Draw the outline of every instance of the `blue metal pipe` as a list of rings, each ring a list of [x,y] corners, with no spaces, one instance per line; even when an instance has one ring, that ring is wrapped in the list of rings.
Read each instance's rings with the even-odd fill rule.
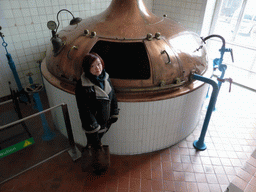
[[[11,69],[15,79],[16,83],[18,87],[18,89],[20,92],[23,88],[17,72],[16,67],[10,53],[7,52],[6,56],[8,60],[8,65],[9,63],[10,69]]]
[[[202,129],[200,136],[198,140],[194,141],[193,145],[197,150],[201,150],[201,151],[206,149],[207,148],[204,142],[205,137],[209,123],[211,116],[213,110],[216,102],[219,90],[219,88],[216,82],[213,80],[209,78],[204,77],[196,74],[192,74],[192,78],[196,80],[198,80],[209,84],[212,85],[213,89],[209,104],[206,114]]]
[[[226,68],[227,70],[227,65],[223,64],[221,64],[221,66],[220,64],[218,69],[222,72],[219,78],[220,79],[224,79]],[[220,89],[223,82],[222,81],[218,81],[218,85],[219,89]]]
[[[42,139],[45,141],[49,141],[51,140],[56,136],[54,132],[52,131],[51,130],[48,124],[46,119],[45,114],[42,114],[40,115],[43,127],[44,133],[42,136]],[[39,112],[43,111],[43,107],[41,102],[40,97],[38,92],[35,92],[33,95],[34,99],[36,103],[37,108]]]
[[[40,114],[41,119],[43,127],[44,132],[42,136],[42,140],[47,141],[49,141],[53,139],[56,135],[50,128],[46,119],[45,114]],[[43,107],[40,98],[39,91],[33,91],[33,98],[35,102],[35,107],[39,112],[43,111]],[[28,73],[30,85],[30,87],[33,89],[31,90],[35,90],[35,85],[31,76],[32,74],[33,73]]]
[[[18,74],[16,70],[16,67],[13,60],[11,55],[8,51],[7,48],[8,44],[5,41],[3,35],[1,35],[2,41],[3,41],[2,46],[5,48],[7,60],[8,60],[8,63],[13,73],[17,86],[18,86],[18,90],[21,91],[23,89],[19,78]]]
[[[18,90],[20,94],[19,98],[21,102],[22,101],[26,103],[27,101],[28,103],[28,99],[27,96],[24,92],[24,89],[23,88],[17,72],[16,67],[11,55],[8,51],[7,48],[8,44],[6,43],[4,39],[4,35],[0,32],[0,37],[1,37],[3,42],[2,45],[5,49],[6,53],[6,55],[8,62],[10,68],[14,76],[16,84],[17,84]],[[1,31],[1,26],[0,29]]]
[[[217,58],[213,60],[213,66],[214,68],[218,68],[221,73],[220,77],[218,77],[218,87],[220,91],[221,86],[224,81],[221,81],[224,79],[226,68],[227,70],[227,65],[223,64],[222,65],[223,59],[225,52],[230,52],[231,54],[231,58],[234,63],[233,53],[232,49],[227,49],[225,48],[226,44],[225,40],[222,36],[218,35],[211,35],[201,40],[205,43],[205,41],[211,38],[216,37],[221,39],[222,41],[222,46],[219,50],[220,54],[220,58]],[[208,96],[209,88],[206,96],[208,99]],[[214,111],[215,109],[215,105],[213,109]]]

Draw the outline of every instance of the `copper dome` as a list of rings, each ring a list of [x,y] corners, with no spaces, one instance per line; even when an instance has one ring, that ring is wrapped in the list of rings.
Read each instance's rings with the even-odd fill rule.
[[[48,47],[45,60],[42,65],[42,72],[45,78],[56,87],[70,93],[74,94],[74,90],[76,82],[80,77],[82,73],[82,68],[81,68],[83,57],[91,51],[96,52],[102,57],[105,63],[106,70],[110,75],[113,84],[116,90],[119,101],[133,101],[156,100],[183,94],[196,88],[195,82],[189,82],[189,75],[193,71],[202,76],[207,70],[208,62],[205,48],[197,50],[203,40],[195,33],[187,31],[178,23],[164,16],[159,18],[148,10],[142,0],[113,0],[109,7],[105,11],[98,15],[82,20],[79,24],[74,26],[70,25],[57,33],[64,43],[63,48],[56,54],[53,53],[53,46],[51,42]]]

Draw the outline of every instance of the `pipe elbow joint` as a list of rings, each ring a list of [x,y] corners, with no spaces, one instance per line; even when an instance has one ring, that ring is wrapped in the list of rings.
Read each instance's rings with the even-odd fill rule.
[[[194,74],[192,72],[191,77],[193,79],[198,80],[209,84],[212,85],[214,92],[218,92],[219,88],[217,83],[213,80],[209,78],[204,77],[200,75]]]

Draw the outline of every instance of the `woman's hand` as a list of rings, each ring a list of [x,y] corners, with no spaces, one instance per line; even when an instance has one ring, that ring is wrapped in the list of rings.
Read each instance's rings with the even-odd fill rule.
[[[108,128],[114,123],[118,120],[118,116],[114,116],[114,115],[108,120],[107,125]]]

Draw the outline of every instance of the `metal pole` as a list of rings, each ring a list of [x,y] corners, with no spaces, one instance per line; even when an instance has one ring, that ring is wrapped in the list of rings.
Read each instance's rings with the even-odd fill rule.
[[[209,104],[205,118],[202,129],[200,136],[198,140],[194,141],[193,145],[196,149],[201,150],[201,151],[206,149],[207,148],[204,142],[204,140],[209,123],[211,116],[213,110],[216,102],[219,90],[217,83],[211,79],[207,78],[204,77],[196,74],[192,74],[192,78],[196,80],[198,80],[209,84],[212,85],[213,89]]]
[[[72,132],[71,121],[70,123],[70,118],[67,106],[67,104],[63,104],[65,105],[62,105],[62,109],[65,122],[67,132],[69,141],[71,148],[68,152],[70,155],[73,161],[75,161],[81,157],[82,155],[78,148],[76,146],[74,141],[74,137]]]
[[[63,104],[65,105],[62,105],[62,109],[65,122],[66,127],[69,140],[71,148],[72,147],[74,147],[75,146],[74,137],[72,132],[70,119],[68,111],[67,104]]]

